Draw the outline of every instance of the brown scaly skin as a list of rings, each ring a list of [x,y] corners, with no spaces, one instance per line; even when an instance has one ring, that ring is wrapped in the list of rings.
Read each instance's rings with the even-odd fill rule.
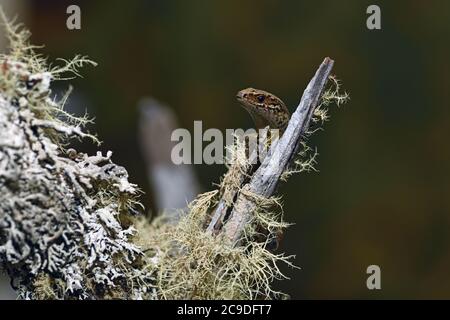
[[[240,103],[249,113],[253,119],[257,129],[261,129],[268,126],[272,129],[279,129],[282,133],[286,128],[290,118],[290,114],[286,106],[282,100],[276,96],[268,92],[261,90],[252,88],[248,88],[238,92],[236,98]]]

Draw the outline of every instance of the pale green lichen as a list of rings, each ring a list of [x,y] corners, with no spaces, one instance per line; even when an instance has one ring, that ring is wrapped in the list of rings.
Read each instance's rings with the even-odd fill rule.
[[[255,228],[249,228],[246,233],[249,241],[241,246],[235,246],[224,236],[215,236],[205,231],[205,224],[208,220],[210,211],[217,203],[218,190],[200,195],[189,207],[189,214],[183,217],[178,225],[162,225],[155,221],[151,224],[141,221],[137,223],[138,235],[137,243],[143,246],[149,262],[147,267],[155,274],[158,296],[163,299],[267,299],[284,297],[284,295],[272,289],[272,282],[277,279],[286,279],[276,264],[283,263],[293,266],[289,260],[293,257],[274,253],[266,249],[266,243],[255,240],[258,232]],[[282,223],[276,222],[279,217],[267,215],[261,212],[255,213],[255,220],[248,225],[257,226],[258,224],[282,228],[286,226]],[[261,199],[261,209],[267,205],[273,205],[272,200]]]

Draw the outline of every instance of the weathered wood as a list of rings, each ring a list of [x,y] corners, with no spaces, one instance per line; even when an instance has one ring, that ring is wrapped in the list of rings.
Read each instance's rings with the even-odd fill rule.
[[[207,228],[207,232],[214,233],[218,233],[221,229],[223,225],[226,214],[230,207],[230,199],[234,199],[239,191],[237,187],[233,188],[227,188],[224,192],[218,204],[215,209],[210,222]],[[242,174],[238,179],[237,185],[242,186],[245,180],[247,172]],[[258,155],[255,149],[249,157],[249,161],[256,161]],[[251,170],[251,167],[248,168]]]
[[[207,232],[214,234],[219,233],[223,226],[227,213],[231,209],[233,201],[246,181],[258,167],[264,159],[267,153],[268,152],[262,152],[262,144],[258,143],[259,150],[255,149],[251,151],[248,157],[248,161],[251,165],[246,168],[237,179],[237,183],[233,187],[227,186],[223,192],[221,198],[212,215],[211,220],[207,228]],[[267,128],[265,129],[259,130],[259,135],[258,140],[263,143],[267,137]],[[233,170],[233,166],[239,166],[239,163],[232,163],[230,170]]]

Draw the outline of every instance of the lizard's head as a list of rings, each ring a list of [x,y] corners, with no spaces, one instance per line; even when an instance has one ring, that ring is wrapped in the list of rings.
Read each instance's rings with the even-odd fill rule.
[[[252,88],[248,88],[238,92],[236,98],[242,105],[245,109],[249,110],[254,111],[258,109],[265,109],[273,107],[276,108],[279,106],[284,106],[283,101],[274,95],[268,92],[261,90]]]
[[[261,90],[252,88],[248,88],[238,92],[236,97],[240,104],[249,112],[253,119],[257,128],[264,128],[267,124],[272,128],[276,128],[281,129],[285,128],[289,119],[289,112],[282,100],[276,96],[268,92]]]

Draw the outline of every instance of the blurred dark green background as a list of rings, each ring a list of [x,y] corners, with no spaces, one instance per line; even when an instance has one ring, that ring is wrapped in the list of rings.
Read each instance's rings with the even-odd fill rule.
[[[150,209],[153,198],[146,177],[146,169],[137,140],[138,102],[142,96],[153,96],[174,108],[182,127],[192,129],[194,120],[203,120],[204,128],[247,128],[252,126],[251,118],[235,101],[235,92],[249,86],[268,90],[283,98],[293,111],[307,83],[324,57],[329,56],[336,60],[334,72],[351,96],[351,101],[339,110],[333,109],[331,122],[310,141],[319,151],[319,173],[295,176],[280,188],[284,200],[286,220],[295,223],[286,234],[281,250],[297,255],[295,262],[302,270],[284,269],[291,280],[279,282],[275,285],[296,299],[321,298],[450,298],[450,150],[449,71],[450,2],[446,1],[264,1],[258,0],[194,1],[33,1],[24,1],[24,10],[18,15],[33,32],[32,43],[45,45],[43,52],[52,58],[70,57],[77,53],[89,55],[100,66],[83,70],[84,79],[73,81],[76,101],[96,118],[95,130],[104,142],[101,150],[113,150],[116,162],[126,166],[133,180],[148,193],[142,199]],[[224,166],[195,166],[205,191],[210,189],[224,171]],[[66,6],[77,3],[82,9],[82,31],[69,31],[66,27]],[[366,27],[366,7],[371,4],[379,4],[382,11],[382,31],[369,31]],[[380,265],[382,273],[382,291],[369,291],[366,287],[366,267],[372,264]]]

